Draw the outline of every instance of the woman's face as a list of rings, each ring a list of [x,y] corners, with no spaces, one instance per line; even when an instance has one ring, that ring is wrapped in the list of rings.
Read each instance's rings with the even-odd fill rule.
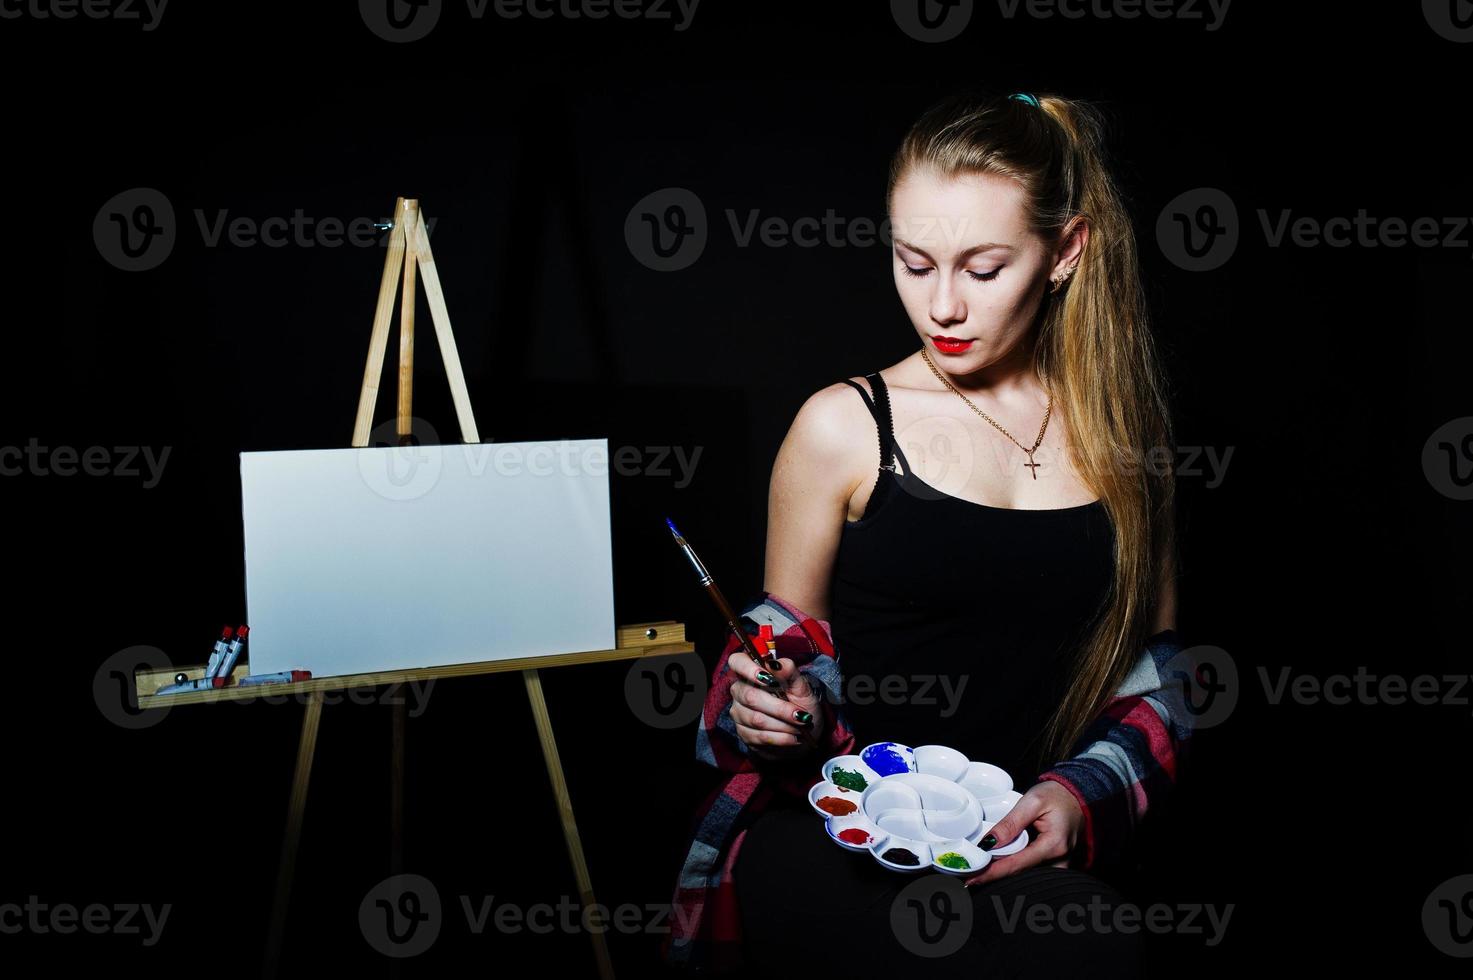
[[[895,281],[900,298],[933,361],[951,375],[968,375],[1003,360],[1027,337],[1057,259],[1042,239],[1030,230],[1024,209],[1024,190],[1010,178],[980,173],[948,179],[925,167],[905,174],[893,190],[891,209]],[[968,343],[946,345],[945,337]]]

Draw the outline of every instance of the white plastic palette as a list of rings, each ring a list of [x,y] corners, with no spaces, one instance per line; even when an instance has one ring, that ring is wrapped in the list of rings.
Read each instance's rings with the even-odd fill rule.
[[[977,844],[1020,798],[1008,773],[998,766],[970,759],[948,746],[930,745],[914,748],[889,741],[866,746],[859,754],[834,757],[822,764],[822,780],[810,789],[808,799],[815,812],[825,817],[825,830],[836,843],[849,850],[869,852],[880,865],[899,872],[913,872],[931,869],[954,875],[970,875],[982,870],[993,857],[1018,853],[1030,842],[1025,830],[1014,840],[985,852]]]

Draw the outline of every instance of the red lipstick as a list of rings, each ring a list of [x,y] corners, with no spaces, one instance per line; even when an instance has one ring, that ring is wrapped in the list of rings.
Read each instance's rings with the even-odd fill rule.
[[[935,336],[931,338],[938,351],[945,354],[956,354],[965,352],[974,341],[942,336]]]

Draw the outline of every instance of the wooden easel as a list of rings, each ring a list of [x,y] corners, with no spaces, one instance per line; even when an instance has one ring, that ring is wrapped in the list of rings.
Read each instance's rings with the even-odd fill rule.
[[[264,964],[264,976],[275,977],[279,963],[308,787],[325,691],[518,670],[522,672],[581,901],[585,907],[596,904],[540,679],[539,668],[691,652],[683,624],[671,620],[619,626],[614,649],[390,672],[317,678],[289,685],[240,689],[232,687],[160,696],[151,693],[174,679],[180,668],[138,672],[134,680],[139,708],[155,708],[202,702],[255,699],[277,694],[308,693],[296,761]],[[416,269],[422,277],[464,442],[480,443],[447,309],[417,199],[397,198],[352,441],[354,447],[367,447],[386,348],[397,280],[402,280],[397,434],[401,441],[410,437]],[[394,705],[391,762],[391,876],[402,873],[405,699],[399,698]],[[614,975],[603,932],[590,929],[600,977],[611,980]],[[202,677],[205,664],[182,670],[190,678]],[[239,663],[233,673],[240,677],[249,673],[248,663]]]

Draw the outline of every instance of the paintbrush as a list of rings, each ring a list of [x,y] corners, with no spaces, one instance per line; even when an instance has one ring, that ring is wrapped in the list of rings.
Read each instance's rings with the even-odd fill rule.
[[[769,664],[765,651],[760,651],[751,637],[740,624],[739,618],[726,599],[711,575],[682,534],[678,530],[669,517],[664,520],[673,535],[676,544],[686,556],[704,588],[726,621],[729,628],[736,634],[743,648],[760,669],[768,670]],[[775,677],[768,687],[771,693],[788,702],[785,689]],[[771,659],[771,666],[775,670],[780,668],[774,655]],[[800,727],[806,733],[805,737],[810,739],[814,736],[811,731]]]

